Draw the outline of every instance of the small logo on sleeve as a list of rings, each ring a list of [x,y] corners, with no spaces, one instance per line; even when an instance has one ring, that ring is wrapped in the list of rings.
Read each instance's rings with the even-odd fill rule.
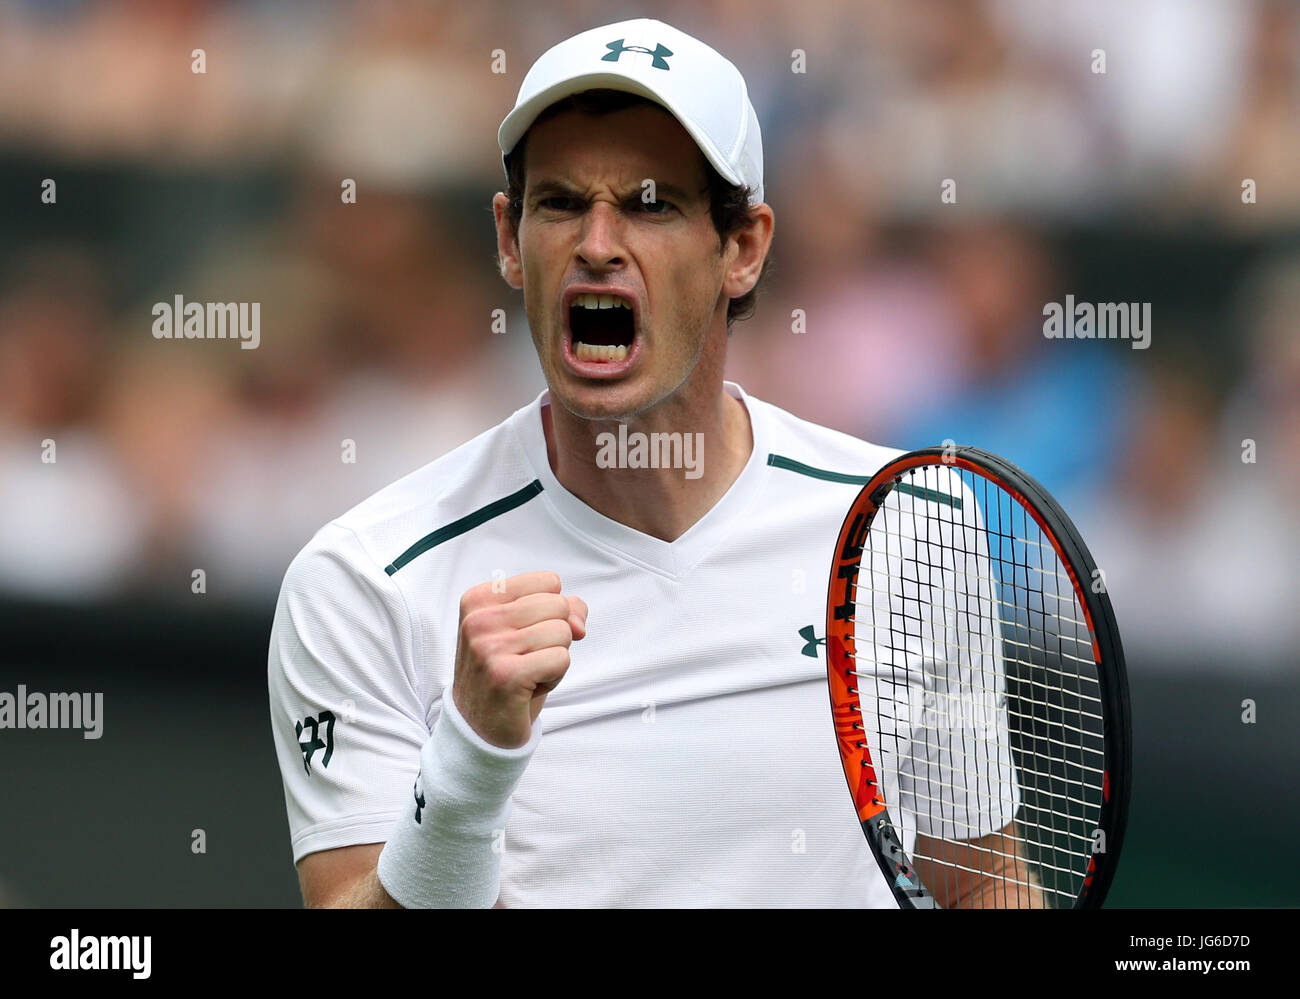
[[[421,824],[421,813],[425,806],[425,797],[420,787],[420,774],[418,774],[413,788],[413,794],[416,805],[415,814],[415,823]]]
[[[299,746],[303,754],[305,771],[310,777],[312,759],[318,751],[325,750],[319,763],[327,768],[334,752],[333,734],[335,722],[335,715],[326,709],[314,717],[308,716],[294,724]],[[304,732],[310,732],[310,738],[303,740]],[[320,738],[320,731],[324,727],[325,739]]]

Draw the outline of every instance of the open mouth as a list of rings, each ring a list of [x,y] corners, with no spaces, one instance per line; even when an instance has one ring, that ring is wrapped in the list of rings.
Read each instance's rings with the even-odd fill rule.
[[[635,315],[630,302],[619,296],[603,294],[584,293],[576,296],[569,309],[569,322],[573,355],[578,361],[618,363],[626,359],[635,339]]]

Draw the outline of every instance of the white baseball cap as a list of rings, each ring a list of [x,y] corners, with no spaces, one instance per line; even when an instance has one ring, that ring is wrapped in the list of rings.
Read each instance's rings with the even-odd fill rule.
[[[763,159],[760,126],[742,75],[732,63],[708,45],[659,20],[644,18],[624,21],[584,31],[553,46],[537,59],[523,80],[514,109],[503,119],[498,136],[503,161],[544,109],[562,98],[590,89],[612,89],[638,94],[663,106],[681,123],[719,174],[731,184],[753,187],[752,206],[763,202]]]

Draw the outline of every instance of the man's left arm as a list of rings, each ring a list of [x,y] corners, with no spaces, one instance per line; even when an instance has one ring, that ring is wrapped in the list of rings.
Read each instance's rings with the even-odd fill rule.
[[[1021,802],[1004,700],[1006,694],[1002,642],[995,582],[981,508],[972,490],[955,475],[935,483],[942,491],[955,496],[966,515],[955,523],[939,517],[926,521],[927,537],[935,533],[940,541],[929,560],[945,564],[938,597],[930,603],[930,634],[936,648],[924,671],[938,710],[931,723],[922,727],[912,752],[922,758],[912,777],[927,776],[920,801],[942,805],[936,817],[927,808],[917,834],[912,859],[928,890],[944,908],[1046,908],[1046,897],[1019,845],[1024,839],[1014,819]],[[944,527],[954,535],[949,543],[942,542]],[[971,758],[983,763],[971,773]],[[963,837],[985,830],[993,831],[970,839]]]
[[[1017,845],[1022,837],[1014,820],[997,832],[970,841],[949,841],[918,834],[913,852],[913,863],[927,889],[942,908],[1047,908],[1046,897],[1030,866],[1021,855]]]

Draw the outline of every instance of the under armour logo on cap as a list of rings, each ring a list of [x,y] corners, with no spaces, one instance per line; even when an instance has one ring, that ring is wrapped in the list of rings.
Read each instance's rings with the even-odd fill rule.
[[[743,77],[737,67],[710,46],[661,20],[638,18],[607,24],[578,33],[552,46],[532,64],[521,83],[515,105],[497,129],[503,169],[508,176],[508,156],[546,108],[572,95],[593,89],[623,90],[659,104],[677,119],[714,169],[728,184],[749,187],[751,206],[763,201],[763,167],[761,129]]]
[[[617,62],[623,52],[638,52],[653,56],[651,64],[653,68],[666,70],[670,68],[665,57],[673,55],[672,51],[659,42],[653,51],[641,46],[624,46],[624,39],[619,39],[605,44],[610,52],[602,57],[602,61]]]

